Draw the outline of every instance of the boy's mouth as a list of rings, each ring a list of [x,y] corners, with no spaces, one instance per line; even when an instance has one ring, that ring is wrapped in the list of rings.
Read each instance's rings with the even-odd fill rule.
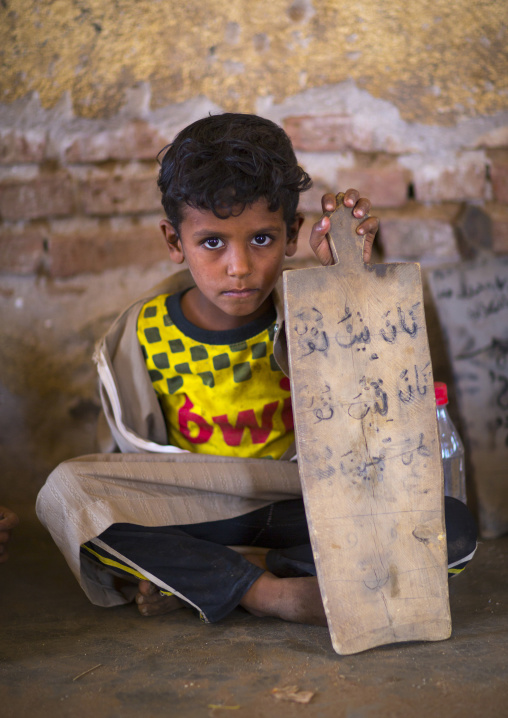
[[[235,298],[242,298],[249,297],[259,291],[257,289],[243,288],[238,289],[231,289],[223,291],[222,294],[225,296],[229,296]]]

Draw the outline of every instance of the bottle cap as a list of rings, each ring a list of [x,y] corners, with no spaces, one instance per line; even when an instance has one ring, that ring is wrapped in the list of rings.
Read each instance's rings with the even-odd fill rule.
[[[448,398],[447,387],[446,383],[442,382],[434,382],[435,393],[436,401],[436,405],[439,406],[448,404]]]

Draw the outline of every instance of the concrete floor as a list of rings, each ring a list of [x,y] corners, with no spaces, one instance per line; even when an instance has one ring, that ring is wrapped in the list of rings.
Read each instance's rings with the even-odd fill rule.
[[[11,544],[9,562],[0,566],[0,715],[4,718],[46,717],[93,718],[184,716],[246,716],[368,718],[427,716],[500,718],[508,714],[508,537],[481,544],[473,564],[450,584],[454,636],[446,642],[389,645],[345,658],[334,653],[326,629],[255,618],[239,609],[218,625],[204,626],[189,609],[163,617],[142,618],[133,605],[105,610],[89,604],[45,530],[39,524],[31,511],[13,507],[23,517]],[[303,705],[276,700],[271,689],[290,685],[316,693],[310,703]]]

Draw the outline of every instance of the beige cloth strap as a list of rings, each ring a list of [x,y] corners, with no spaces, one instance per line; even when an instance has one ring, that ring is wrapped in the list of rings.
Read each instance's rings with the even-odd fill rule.
[[[93,586],[94,582],[100,584],[100,577],[85,575],[80,564],[80,545],[96,537],[114,523],[131,523],[148,526],[180,525],[232,518],[257,509],[275,501],[300,497],[301,489],[297,464],[293,462],[190,454],[139,454],[98,454],[81,457],[62,463],[50,474],[37,499],[37,515],[51,534],[74,574],[91,600],[100,605],[112,605],[125,601],[107,595],[104,586]]]

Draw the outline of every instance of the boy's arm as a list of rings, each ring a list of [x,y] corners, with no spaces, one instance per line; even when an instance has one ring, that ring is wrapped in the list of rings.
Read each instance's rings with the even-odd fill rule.
[[[379,220],[375,217],[366,217],[371,207],[371,202],[366,198],[360,198],[359,192],[354,189],[348,189],[344,196],[344,205],[354,209],[353,213],[360,221],[356,232],[365,237],[363,262],[370,262],[373,242],[379,226]],[[321,263],[326,266],[333,264],[333,259],[326,235],[330,228],[330,221],[328,217],[324,216],[313,226],[310,238],[310,245]],[[323,212],[333,212],[336,208],[336,197],[332,194],[325,194],[322,199]]]

